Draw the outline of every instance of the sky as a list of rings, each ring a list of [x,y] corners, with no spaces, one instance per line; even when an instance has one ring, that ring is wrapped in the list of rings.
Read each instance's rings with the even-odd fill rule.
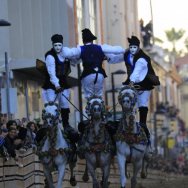
[[[164,41],[166,40],[165,33],[166,30],[170,30],[173,26],[176,30],[183,29],[186,31],[185,36],[184,38],[188,37],[188,0],[151,0],[153,16],[153,20],[154,36],[159,38],[163,40]],[[150,0],[138,0],[138,10],[139,20],[141,17],[144,21],[144,24],[146,24],[150,21],[152,17],[151,18]],[[184,47],[183,41],[181,41],[177,44],[177,48],[180,49]],[[166,47],[170,47],[170,44],[166,41],[164,45]]]

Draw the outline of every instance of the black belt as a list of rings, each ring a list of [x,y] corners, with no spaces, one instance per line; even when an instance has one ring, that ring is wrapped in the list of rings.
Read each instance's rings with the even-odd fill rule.
[[[95,81],[94,79],[94,83],[95,85],[98,79],[98,70],[96,73]]]

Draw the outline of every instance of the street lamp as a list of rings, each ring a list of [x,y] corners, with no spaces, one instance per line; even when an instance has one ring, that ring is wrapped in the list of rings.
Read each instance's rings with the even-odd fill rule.
[[[116,71],[111,73],[111,77],[112,87],[112,95],[113,109],[113,119],[115,122],[116,118],[116,108],[115,105],[116,107],[115,100],[115,86],[114,79],[114,75],[119,75],[127,73],[126,72],[122,70],[118,70]]]
[[[2,19],[0,19],[0,20],[0,26],[10,26],[12,24],[7,21]]]
[[[6,87],[7,85],[6,90],[7,106],[7,115],[8,121],[11,117],[10,112],[10,90],[9,92],[10,85],[9,81],[10,81],[9,71],[8,60],[8,56],[6,51],[5,53],[5,63],[6,79]],[[1,19],[0,20],[0,26],[2,27],[7,26],[11,26],[11,22],[10,24],[8,21]]]

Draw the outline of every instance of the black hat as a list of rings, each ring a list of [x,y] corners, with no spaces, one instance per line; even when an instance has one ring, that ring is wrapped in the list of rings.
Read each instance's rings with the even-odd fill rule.
[[[54,34],[51,38],[52,43],[63,43],[63,36],[58,34]]]
[[[129,46],[134,45],[139,46],[140,44],[140,40],[135,36],[131,36],[131,38],[127,38],[129,43]]]
[[[82,30],[82,37],[83,43],[85,43],[90,42],[97,39],[97,37],[93,35],[91,31],[87,28],[86,28]]]

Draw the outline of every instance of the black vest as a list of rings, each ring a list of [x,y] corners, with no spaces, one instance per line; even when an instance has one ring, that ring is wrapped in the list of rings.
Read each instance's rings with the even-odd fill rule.
[[[102,65],[103,59],[104,61],[105,56],[101,48],[101,46],[94,44],[90,44],[92,45],[87,45],[81,46],[81,57],[83,64],[83,70],[82,74],[80,78],[81,79],[85,77],[90,74],[95,73],[99,73],[103,74],[104,77],[108,77],[107,76],[104,69],[103,69]],[[95,70],[95,68],[98,68],[98,71]]]
[[[136,85],[140,85],[141,86],[141,90],[152,90],[154,87],[152,83],[151,83],[147,77],[148,74],[156,75],[155,74],[153,67],[152,68],[150,57],[148,56],[140,49],[138,53],[137,52],[133,59],[133,67],[135,67],[135,63],[136,65],[138,59],[140,58],[144,58],[147,62],[148,70],[147,74],[143,81],[142,81],[138,83],[136,83]],[[127,70],[128,77],[125,83],[126,84],[128,84],[130,81],[130,79],[129,79],[132,72],[132,68],[128,61],[128,57],[130,53],[129,49],[128,51],[126,51],[124,55],[124,59]]]
[[[56,76],[59,80],[59,83],[61,87],[66,88],[64,89],[70,88],[67,82],[67,77],[70,72],[71,72],[70,67],[70,63],[69,59],[65,59],[65,61],[63,62],[60,61],[57,55],[53,49],[52,49],[45,54],[45,60],[48,55],[49,55],[53,56],[55,60],[55,72]],[[50,73],[46,72],[45,79],[44,83],[42,87],[44,89],[54,89],[55,91],[55,86],[51,83],[49,74]]]

